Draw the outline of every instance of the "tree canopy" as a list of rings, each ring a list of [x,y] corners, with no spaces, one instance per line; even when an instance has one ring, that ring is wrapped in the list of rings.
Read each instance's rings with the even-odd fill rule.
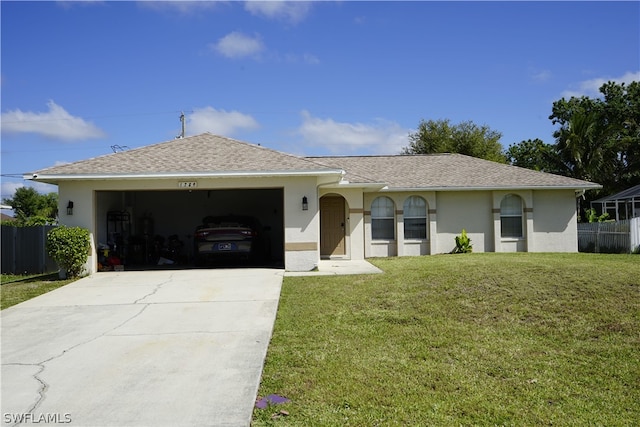
[[[447,119],[442,120],[421,120],[417,131],[409,134],[409,145],[402,150],[403,154],[457,153],[504,163],[505,159],[500,142],[501,133],[491,129],[487,125],[479,126],[470,121],[453,124]]]
[[[544,143],[542,140],[537,138],[533,140],[530,139],[519,143],[510,145],[505,154],[508,163],[515,166],[551,173],[562,173],[562,168],[559,162],[557,152],[554,145]]]
[[[567,175],[597,182],[603,185],[607,193],[616,192],[640,183],[640,82],[632,82],[628,85],[609,82],[599,87],[602,97],[594,99],[587,97],[564,99],[554,102],[550,118],[554,124],[559,124],[560,128],[554,133],[557,149]]]
[[[57,193],[41,194],[31,187],[19,187],[16,191],[13,197],[3,199],[3,203],[12,206],[16,216],[15,223],[20,226],[25,226],[42,225],[55,223],[58,211],[58,197]]]
[[[515,165],[591,181],[603,185],[603,190],[591,192],[591,198],[604,194],[613,194],[640,183],[640,82],[632,82],[628,85],[609,82],[600,87],[601,98],[579,97],[563,98],[553,103],[550,120],[560,127],[554,132],[555,144],[546,144],[539,139],[523,141],[510,146],[506,152],[508,162]]]

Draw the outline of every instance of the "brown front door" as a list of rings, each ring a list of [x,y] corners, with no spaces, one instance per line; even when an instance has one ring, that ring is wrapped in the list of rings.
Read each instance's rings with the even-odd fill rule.
[[[346,255],[345,244],[345,206],[344,197],[326,196],[320,199],[320,236],[321,256],[327,257],[337,255]]]

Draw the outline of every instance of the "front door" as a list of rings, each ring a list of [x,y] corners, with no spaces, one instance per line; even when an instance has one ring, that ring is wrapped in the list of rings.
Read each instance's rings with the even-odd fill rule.
[[[345,205],[344,198],[339,196],[325,196],[320,199],[320,250],[321,256],[327,257],[334,256],[343,256],[346,254],[345,243]]]

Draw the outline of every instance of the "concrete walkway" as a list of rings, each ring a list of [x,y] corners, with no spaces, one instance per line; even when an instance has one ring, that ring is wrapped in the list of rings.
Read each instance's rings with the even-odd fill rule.
[[[285,276],[310,276],[333,275],[371,274],[383,273],[384,272],[365,260],[348,260],[334,259],[332,260],[323,260],[319,261],[317,270],[306,272],[286,272]]]
[[[15,425],[17,420],[27,420],[23,425],[118,426],[249,426],[263,364],[273,327],[284,271],[268,269],[218,269],[214,270],[190,270],[99,273],[5,310],[1,311],[2,351],[2,425]]]

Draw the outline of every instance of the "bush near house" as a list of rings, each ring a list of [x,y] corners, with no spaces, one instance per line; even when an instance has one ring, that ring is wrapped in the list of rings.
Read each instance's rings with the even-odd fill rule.
[[[84,271],[84,266],[87,261],[90,248],[90,234],[88,230],[80,227],[74,227],[60,226],[48,232],[47,239],[47,250],[49,254],[58,264],[61,269],[65,272],[67,277],[71,278],[80,276]]]
[[[466,231],[467,230],[463,229],[460,235],[455,237],[456,248],[451,252],[455,254],[466,253],[471,253],[473,249],[472,247],[471,240],[467,235]]]

